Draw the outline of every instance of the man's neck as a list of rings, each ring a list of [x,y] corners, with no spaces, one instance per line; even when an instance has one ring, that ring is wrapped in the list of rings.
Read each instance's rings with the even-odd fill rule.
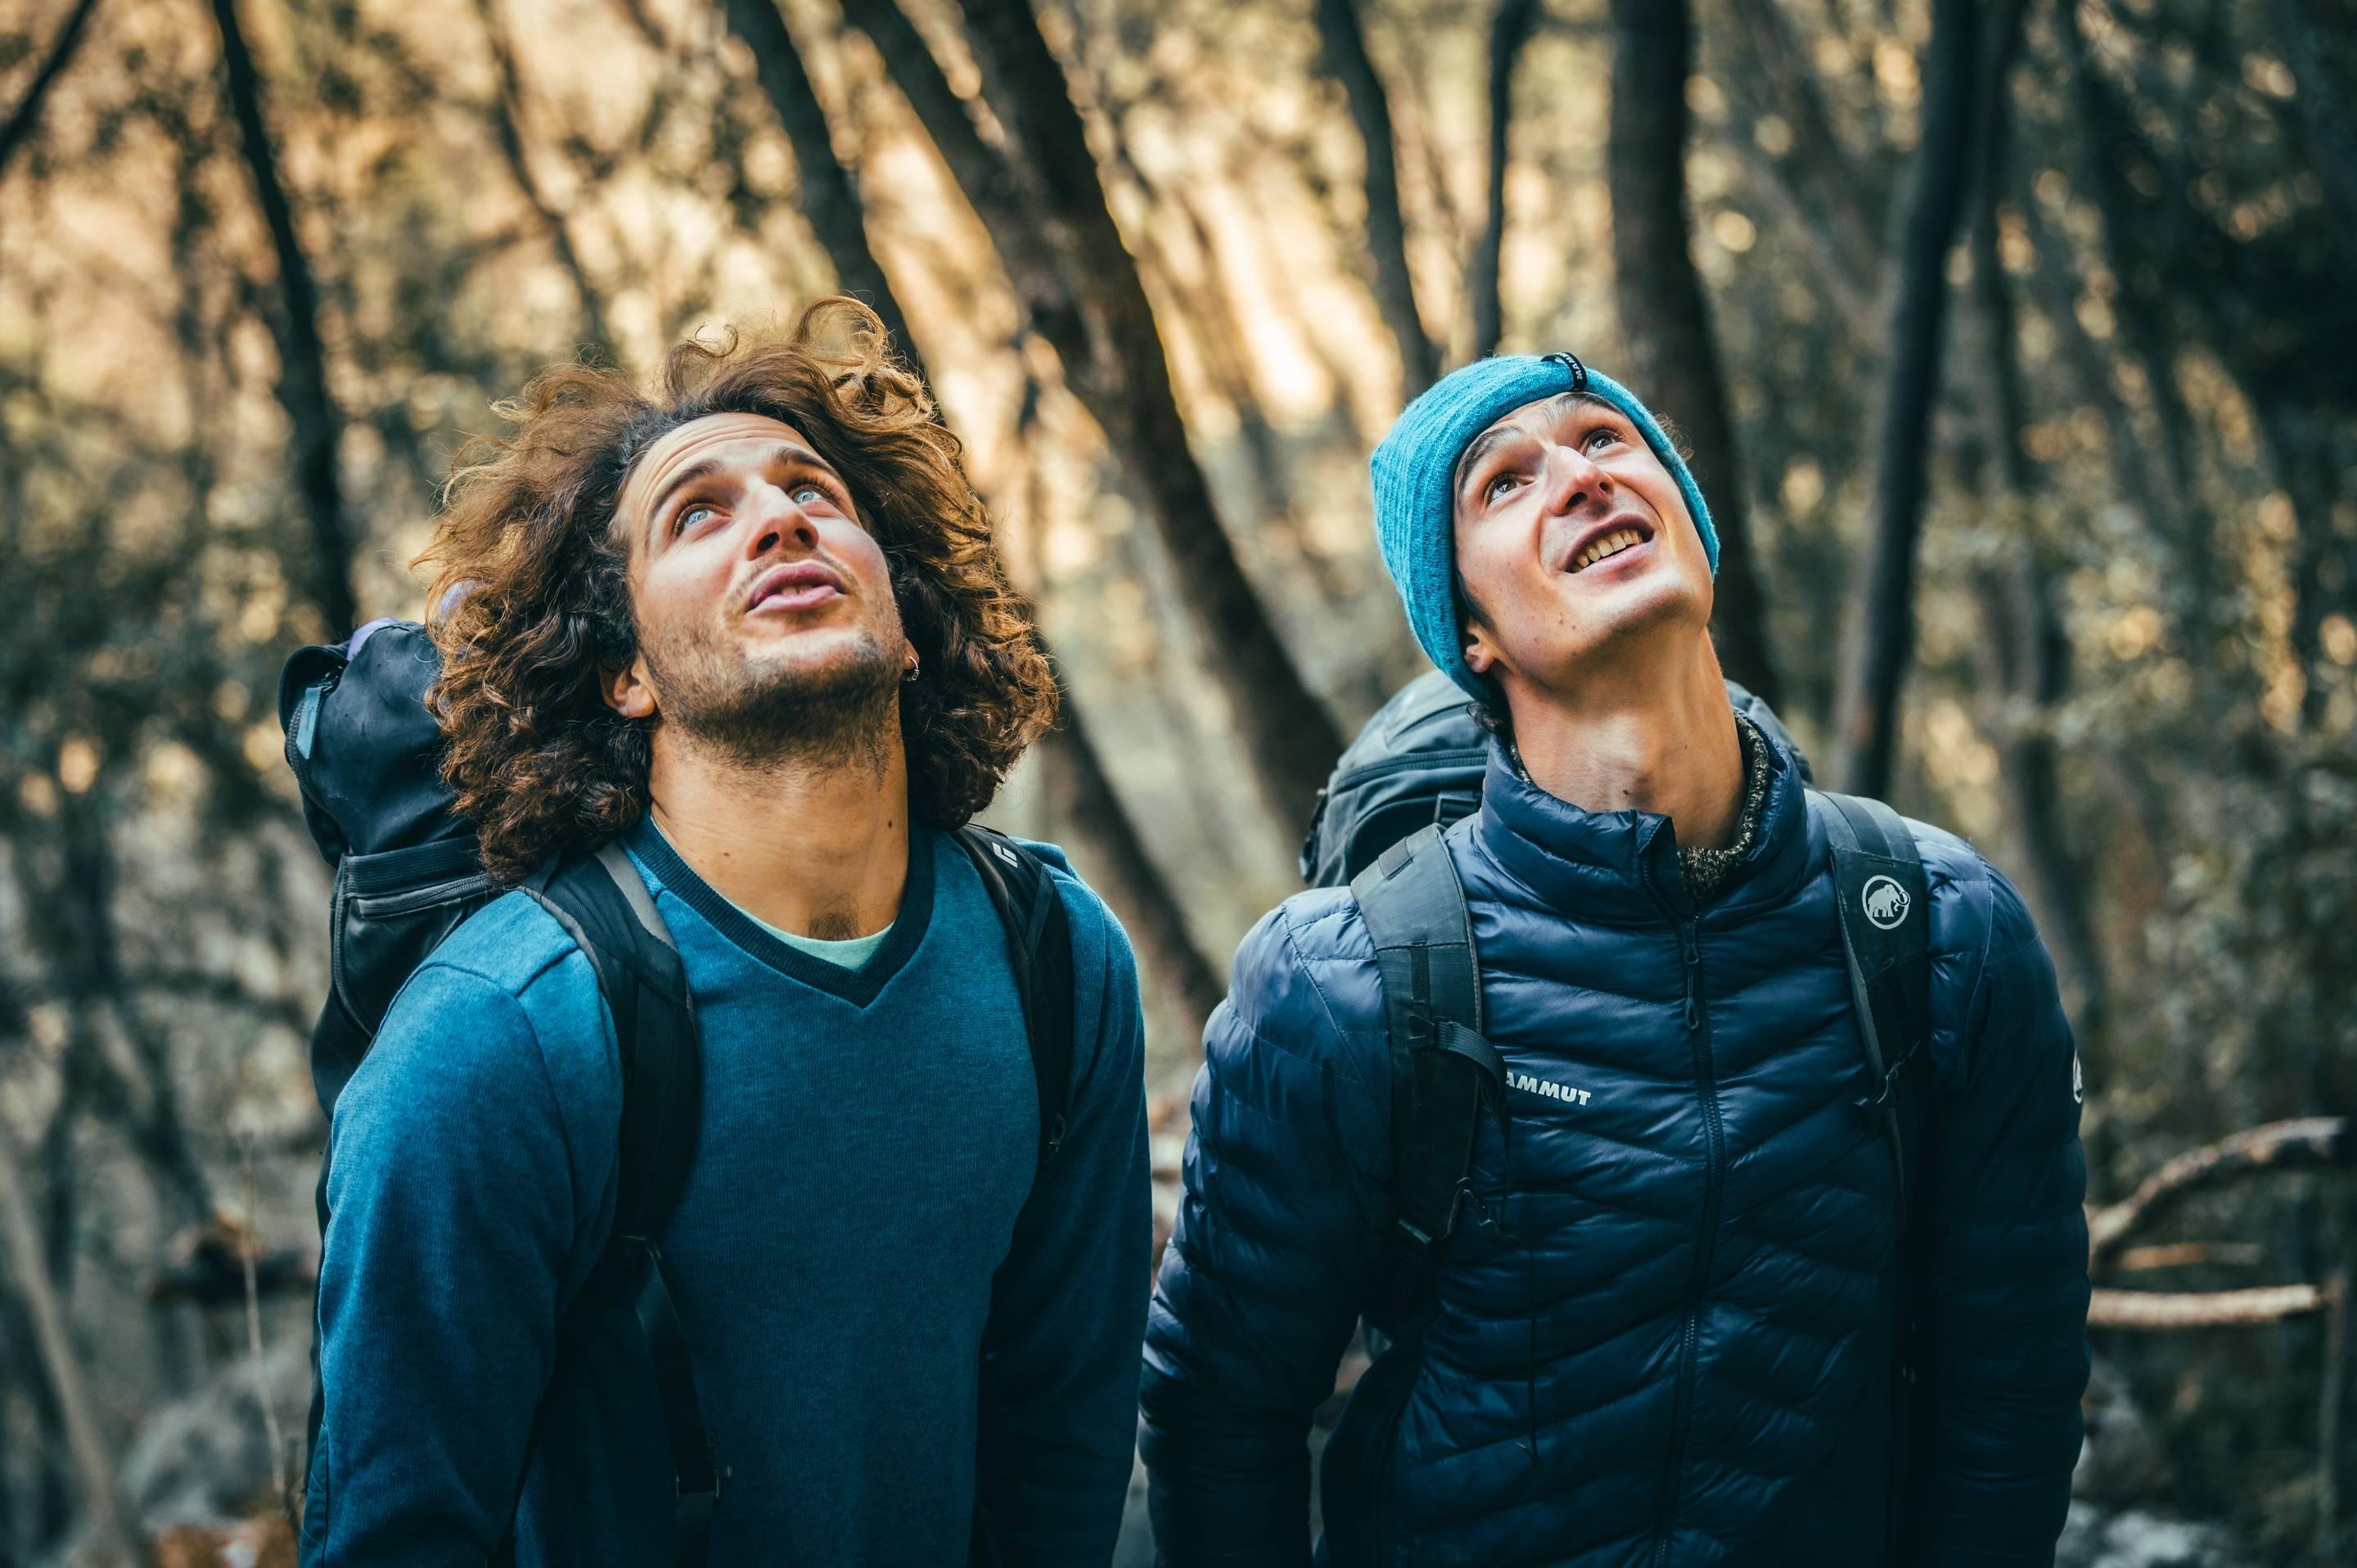
[[[908,870],[909,832],[905,756],[896,721],[879,749],[813,761],[793,758],[753,767],[658,730],[649,783],[654,819],[682,859],[718,893],[763,921],[801,935],[834,940],[870,935],[889,926],[897,917]]]
[[[1566,690],[1542,690],[1520,685],[1509,693],[1516,750],[1534,785],[1588,812],[1640,811],[1671,817],[1682,846],[1711,848],[1726,846],[1738,829],[1744,780],[1744,757],[1716,655],[1703,633],[1693,647],[1659,660],[1620,660],[1608,678],[1590,679]]]

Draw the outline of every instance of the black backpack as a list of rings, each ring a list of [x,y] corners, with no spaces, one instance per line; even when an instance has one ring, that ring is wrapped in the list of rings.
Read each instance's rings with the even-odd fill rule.
[[[1376,714],[1345,752],[1318,800],[1300,857],[1303,875],[1317,886],[1350,885],[1375,949],[1384,997],[1391,1063],[1394,1219],[1368,1292],[1369,1342],[1379,1353],[1353,1390],[1351,1413],[1329,1444],[1324,1463],[1328,1497],[1363,1496],[1413,1380],[1435,1265],[1474,1197],[1468,1171],[1480,1117],[1506,1117],[1504,1064],[1486,1037],[1479,964],[1467,903],[1443,834],[1478,806],[1488,744],[1462,691],[1437,671],[1407,684]],[[1810,789],[1806,800],[1832,843],[1841,930],[1873,1093],[1857,1103],[1881,1132],[1895,1162],[1902,1229],[1893,1435],[1900,1445],[1889,1520],[1894,1532],[1904,1512],[1920,1412],[1911,1398],[1925,1357],[1914,1177],[1924,1130],[1925,1069],[1906,1070],[1930,1037],[1928,886],[1920,856],[1905,823],[1883,802]],[[1328,1515],[1328,1561],[1339,1565],[1370,1558],[1366,1520],[1340,1509]],[[1731,681],[1727,684],[1733,707],[1809,766],[1767,704]]]
[[[438,771],[444,738],[424,696],[440,669],[439,655],[419,624],[382,619],[360,628],[345,644],[302,648],[282,671],[278,709],[308,829],[336,874],[330,913],[331,989],[312,1035],[312,1070],[322,1110],[329,1114],[406,978],[468,916],[503,892],[481,869],[472,828],[458,817]],[[677,1483],[672,1563],[690,1568],[706,1557],[711,1517],[728,1477],[702,1417],[687,1349],[656,1240],[678,1197],[694,1155],[703,1090],[699,1036],[682,964],[642,878],[616,843],[556,855],[520,886],[562,924],[591,961],[615,1026],[623,1075],[616,1219],[605,1251],[575,1305],[571,1323],[581,1323],[586,1304],[630,1299],[648,1340]],[[1017,841],[972,824],[955,835],[979,873],[1006,928],[1039,1092],[1041,1165],[1055,1155],[1065,1132],[1072,1046],[1072,964],[1068,920],[1045,862]],[[322,1410],[315,1344],[310,1446],[316,1449]],[[328,1170],[323,1157],[317,1203],[324,1237]],[[986,1526],[977,1507],[975,1552],[987,1557]]]

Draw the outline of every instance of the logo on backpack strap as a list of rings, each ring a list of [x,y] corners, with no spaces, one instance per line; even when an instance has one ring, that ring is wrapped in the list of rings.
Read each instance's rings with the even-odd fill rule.
[[[1888,931],[1897,929],[1905,919],[1911,902],[1907,891],[1893,878],[1886,875],[1877,875],[1865,883],[1861,895],[1861,905],[1867,919],[1878,929]]]
[[[1019,866],[1017,856],[1004,843],[994,842],[989,845],[993,851],[1010,866]]]

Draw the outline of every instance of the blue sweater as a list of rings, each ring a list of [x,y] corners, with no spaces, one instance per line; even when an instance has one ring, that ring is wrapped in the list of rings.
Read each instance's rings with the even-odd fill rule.
[[[1113,1549],[1132,1462],[1135,1377],[1150,1238],[1139,997],[1127,939],[1094,895],[1060,869],[1077,973],[1071,1127],[1019,1238],[1015,1224],[1035,1181],[1038,1100],[1003,928],[972,865],[947,834],[918,832],[898,922],[866,964],[846,971],[768,937],[642,826],[630,843],[680,949],[700,1023],[705,1081],[697,1158],[662,1242],[720,1460],[734,1470],[716,1514],[712,1561],[946,1565],[964,1562],[975,1498],[977,1428],[988,1417],[1008,1484],[985,1502],[1020,1563],[1105,1563]],[[644,1345],[624,1302],[598,1312],[587,1350],[554,1380],[560,1319],[607,1241],[613,1209],[620,1089],[614,1036],[590,964],[551,916],[520,892],[479,911],[414,974],[335,1110],[318,1312],[325,1412],[302,1532],[305,1563],[483,1563],[515,1516],[519,1563],[646,1564],[668,1558],[672,1473]]]

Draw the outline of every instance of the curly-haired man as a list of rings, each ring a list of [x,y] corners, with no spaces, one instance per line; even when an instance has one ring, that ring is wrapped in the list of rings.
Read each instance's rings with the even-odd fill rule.
[[[503,409],[514,435],[460,462],[431,549],[447,776],[495,878],[516,883],[554,853],[619,838],[678,948],[700,1034],[705,1082],[694,1163],[662,1240],[708,1425],[731,1470],[710,1538],[713,1561],[903,1564],[963,1562],[985,1515],[996,1552],[1024,1564],[1106,1562],[1132,1464],[1135,1372],[1149,1234],[1138,995],[1131,949],[1111,915],[1044,845],[1070,929],[1073,986],[1069,1125],[1052,1163],[1037,1163],[1039,1106],[1006,932],[975,866],[952,837],[1052,716],[1054,692],[948,434],[863,306],[831,300],[774,343],[675,349],[651,397],[609,370],[552,370]],[[673,1474],[644,1346],[620,1335],[573,1355],[558,1325],[605,1247],[616,1200],[620,1068],[593,964],[550,911],[519,890],[486,905],[414,972],[337,1106],[319,1311],[324,1414],[304,1529],[307,1563],[651,1563],[670,1556]]]

